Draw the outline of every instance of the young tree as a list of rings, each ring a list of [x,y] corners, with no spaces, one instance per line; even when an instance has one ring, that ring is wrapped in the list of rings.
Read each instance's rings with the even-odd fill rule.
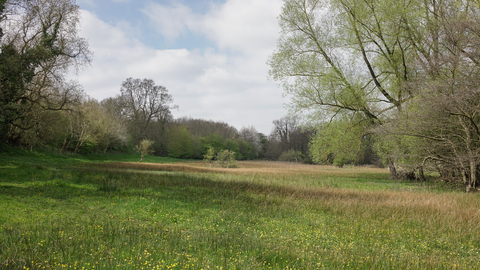
[[[134,147],[135,151],[139,152],[141,154],[141,158],[139,161],[139,162],[143,161],[143,160],[146,156],[154,153],[153,146],[154,142],[150,140],[144,139],[139,144]]]
[[[205,155],[204,154],[204,158],[203,161],[210,164],[210,168],[212,164],[212,162],[213,158],[214,160],[215,154],[215,149],[211,147],[207,150],[207,151]]]
[[[218,151],[215,157],[215,158],[222,168],[234,168],[237,166],[235,152],[228,150],[224,150],[222,151]]]

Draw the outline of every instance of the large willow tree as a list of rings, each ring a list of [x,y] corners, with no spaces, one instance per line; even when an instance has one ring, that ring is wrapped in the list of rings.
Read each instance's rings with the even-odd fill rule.
[[[282,85],[285,95],[291,98],[290,109],[296,113],[304,112],[318,127],[318,132],[311,144],[311,155],[316,162],[324,161],[329,157],[352,160],[356,158],[367,135],[375,133],[376,148],[388,163],[393,175],[399,162],[405,164],[422,163],[425,158],[415,150],[419,144],[424,144],[422,132],[415,132],[407,128],[393,130],[397,122],[405,118],[405,111],[418,109],[431,96],[424,95],[420,98],[419,93],[436,91],[427,91],[431,85],[422,82],[445,83],[446,79],[456,76],[459,69],[467,70],[477,66],[480,59],[477,54],[479,1],[457,0],[286,0],[279,21],[282,30],[277,49],[270,58],[270,76]],[[456,62],[451,59],[463,60]]]

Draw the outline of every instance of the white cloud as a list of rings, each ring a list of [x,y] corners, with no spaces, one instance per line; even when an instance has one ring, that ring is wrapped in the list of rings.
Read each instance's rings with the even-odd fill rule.
[[[159,50],[145,45],[126,31],[124,26],[117,23],[115,26],[104,22],[91,12],[82,10],[82,26],[80,35],[88,39],[94,55],[92,66],[83,71],[77,78],[83,85],[89,95],[99,100],[119,94],[120,84],[128,77],[153,79],[157,84],[167,87],[181,110],[172,112],[175,117],[188,116],[223,121],[240,128],[244,126],[254,125],[260,132],[269,133],[274,119],[278,119],[287,113],[282,106],[281,90],[273,83],[267,81],[268,67],[265,63],[268,55],[275,47],[278,31],[275,12],[270,10],[272,1],[247,0],[243,1],[231,0],[223,5],[215,6],[205,15],[195,15],[186,7],[179,5],[174,6],[170,13],[172,20],[172,29],[181,29],[178,25],[183,23],[182,27],[205,33],[219,45],[220,51],[211,48],[190,50],[185,49]],[[172,38],[176,37],[169,27],[161,30]],[[271,13],[269,21],[260,16],[260,12]],[[230,54],[233,49],[236,53]]]
[[[184,5],[179,3],[175,3],[172,7],[167,7],[157,4],[152,3],[142,10],[152,21],[155,25],[157,31],[169,40],[172,41],[180,36],[185,34],[187,29],[195,24],[198,19],[196,15],[192,12],[190,8]]]
[[[210,11],[203,15],[194,13],[189,7],[177,3],[172,6],[165,6],[154,3],[149,4],[143,11],[151,20],[162,35],[171,40],[175,39],[185,34],[187,30],[205,35],[211,40],[215,42],[220,49],[232,50],[236,52],[245,53],[262,53],[275,47],[279,31],[277,17],[280,13],[283,1],[279,0],[228,0],[224,3],[219,5],[212,5]]]
[[[270,49],[275,47],[279,31],[277,17],[280,13],[282,2],[281,0],[260,1],[258,0],[229,0],[224,4],[216,7],[204,17],[204,21],[199,25],[202,25],[202,30],[208,37],[216,42],[220,48],[224,48],[246,53],[251,53],[260,50]]]

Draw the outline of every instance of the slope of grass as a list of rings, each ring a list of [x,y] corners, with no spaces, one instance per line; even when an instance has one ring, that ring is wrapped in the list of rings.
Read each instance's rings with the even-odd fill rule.
[[[138,162],[140,159],[140,153],[130,154],[125,154],[121,153],[117,154],[92,154],[84,155],[67,153],[66,155],[49,152],[26,151],[16,148],[8,148],[6,151],[0,152],[0,164],[16,164],[37,166],[42,165],[55,166],[72,165],[76,165],[84,163],[122,162]],[[184,161],[184,160],[170,158],[157,156],[146,156],[143,162],[152,163],[170,163]]]
[[[479,269],[480,237],[480,197],[476,194],[464,194],[460,192],[442,192],[431,186],[385,180],[385,172],[356,168],[340,169],[314,166],[309,169],[295,166],[288,169],[269,171],[268,166],[277,167],[275,163],[253,164],[243,163],[243,168],[227,171],[213,169],[195,172],[197,164],[133,166],[129,163],[96,163],[76,157],[63,158],[22,155],[8,158],[0,155],[0,269],[275,269]]]

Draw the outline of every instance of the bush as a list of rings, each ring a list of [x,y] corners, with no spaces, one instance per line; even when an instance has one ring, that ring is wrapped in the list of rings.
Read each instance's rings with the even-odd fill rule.
[[[233,168],[237,167],[236,159],[235,156],[235,152],[227,150],[222,150],[224,151],[219,151],[216,155],[216,159],[222,168]]]
[[[134,150],[141,153],[141,158],[139,162],[141,162],[147,155],[152,154],[155,152],[152,148],[154,142],[150,140],[145,139],[141,141],[140,144],[135,146]]]
[[[204,161],[210,164],[210,167],[212,162],[212,161],[215,156],[215,149],[212,147],[210,147],[207,151],[207,152],[204,156]]]

